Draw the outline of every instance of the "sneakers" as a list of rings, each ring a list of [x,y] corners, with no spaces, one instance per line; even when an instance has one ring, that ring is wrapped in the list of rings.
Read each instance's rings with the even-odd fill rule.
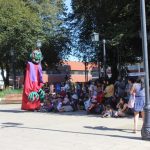
[[[105,118],[103,117],[109,118],[112,116],[108,113],[106,113],[101,117]]]

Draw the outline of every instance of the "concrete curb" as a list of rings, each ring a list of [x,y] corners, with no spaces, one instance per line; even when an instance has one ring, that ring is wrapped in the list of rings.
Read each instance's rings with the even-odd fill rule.
[[[0,102],[6,99],[4,98],[0,98]]]
[[[4,98],[0,98],[0,104],[21,104],[22,102],[21,98],[20,100],[17,100],[13,99],[15,100],[11,100]]]

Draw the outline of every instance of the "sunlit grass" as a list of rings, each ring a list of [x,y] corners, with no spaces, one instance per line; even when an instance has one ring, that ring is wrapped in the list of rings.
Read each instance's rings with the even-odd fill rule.
[[[0,91],[0,97],[4,97],[9,94],[18,94],[22,93],[22,89],[9,89],[11,88]]]

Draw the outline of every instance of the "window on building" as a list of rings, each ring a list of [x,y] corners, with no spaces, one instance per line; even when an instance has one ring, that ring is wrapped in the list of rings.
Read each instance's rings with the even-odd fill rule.
[[[95,71],[91,71],[91,75],[94,77],[97,77],[98,75],[98,71],[97,70]]]
[[[85,71],[83,70],[73,70],[72,69],[71,74],[81,75],[85,75]],[[88,72],[88,71],[87,70],[87,72]]]

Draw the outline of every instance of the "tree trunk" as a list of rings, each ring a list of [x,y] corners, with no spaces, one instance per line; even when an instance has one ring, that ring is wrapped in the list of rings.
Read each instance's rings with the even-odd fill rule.
[[[112,76],[112,80],[115,81],[117,79],[118,75],[118,73],[117,64],[112,64],[111,68]]]
[[[9,82],[10,70],[9,65],[6,65],[6,78],[5,87],[8,87],[9,86]]]
[[[6,65],[6,77],[5,74],[5,70],[3,66],[3,64],[1,64],[1,73],[4,83],[5,88],[9,86],[9,74],[10,70],[9,65]]]
[[[84,62],[85,66],[85,82],[87,82],[87,69],[86,64],[87,66],[86,62]]]

